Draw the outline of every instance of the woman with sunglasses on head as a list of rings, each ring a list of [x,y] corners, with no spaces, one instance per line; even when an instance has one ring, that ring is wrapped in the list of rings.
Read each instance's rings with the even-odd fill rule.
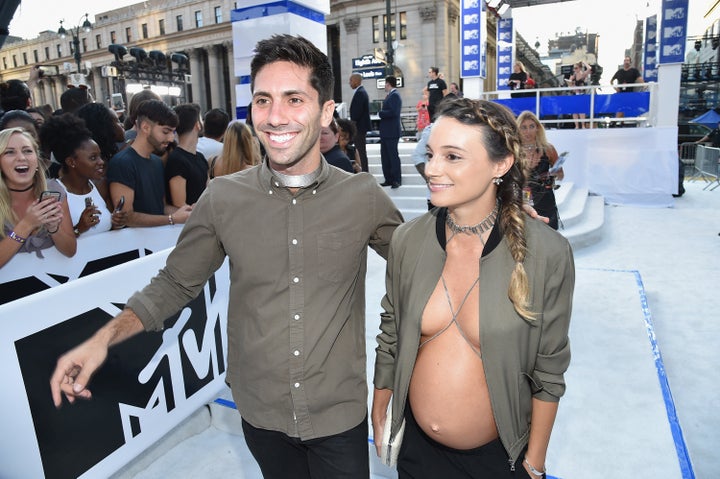
[[[387,442],[396,446],[399,478],[483,478],[502,479],[543,477],[548,445],[559,402],[565,390],[564,375],[570,359],[568,332],[574,283],[574,267],[571,246],[562,236],[524,213],[521,191],[525,181],[520,136],[511,111],[493,102],[458,99],[444,103],[436,116],[428,142],[425,170],[434,210],[399,227],[393,236],[387,265],[386,286],[376,358],[372,418],[376,447]],[[403,436],[398,449],[397,436]]]
[[[557,230],[559,226],[559,214],[554,193],[556,179],[562,180],[565,174],[561,168],[554,172],[552,168],[558,160],[559,156],[554,146],[548,142],[544,128],[536,116],[528,111],[524,111],[517,117],[517,124],[520,131],[520,135],[527,168],[527,178],[526,192],[529,188],[530,197],[525,200],[532,200],[531,204],[539,215],[549,218],[549,224],[552,228]]]

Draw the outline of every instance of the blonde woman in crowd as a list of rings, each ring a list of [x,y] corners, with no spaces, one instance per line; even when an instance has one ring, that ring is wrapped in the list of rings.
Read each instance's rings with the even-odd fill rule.
[[[63,192],[57,192],[47,196],[42,194],[47,188],[44,170],[39,162],[37,145],[33,137],[22,128],[10,128],[0,132],[0,220],[2,227],[0,234],[0,267],[4,265],[18,252],[34,252],[42,258],[41,250],[55,246],[64,255],[70,257],[76,253],[76,242],[67,202]]]
[[[383,453],[382,442],[395,443],[399,478],[537,478],[544,476],[546,454],[561,395],[565,392],[564,374],[570,361],[569,328],[574,281],[573,253],[567,240],[539,221],[532,220],[524,213],[521,192],[525,179],[520,137],[514,116],[506,107],[492,102],[458,99],[440,105],[427,143],[425,170],[434,210],[398,227],[393,236],[387,264],[386,286],[375,367],[372,419],[376,447]],[[385,427],[389,404],[392,421]],[[402,427],[402,443],[396,443]]]
[[[234,121],[229,124],[224,135],[222,155],[209,158],[210,167],[209,174],[210,179],[215,177],[229,174],[249,168],[261,162],[259,145],[257,139],[253,134],[251,129],[244,123],[240,121]]]

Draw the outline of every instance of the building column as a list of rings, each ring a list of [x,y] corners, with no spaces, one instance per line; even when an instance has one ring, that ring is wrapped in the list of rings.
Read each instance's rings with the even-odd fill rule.
[[[63,75],[54,78],[55,100],[54,105],[56,109],[61,109],[60,99],[66,88],[67,82],[67,78]]]
[[[105,83],[101,73],[101,67],[93,67],[90,73],[90,77],[92,88],[91,93],[95,101],[96,102],[101,103],[107,106],[109,105],[108,99],[109,95],[103,87],[104,83]]]
[[[187,100],[189,102],[191,101],[198,104],[203,112],[207,111],[207,104],[205,92],[202,89],[204,73],[202,69],[202,57],[203,49],[199,48],[194,48],[187,50],[190,66],[192,98]]]
[[[222,63],[220,58],[218,45],[211,45],[206,47],[206,51],[208,52],[208,63],[209,83],[211,103],[208,109],[213,108],[225,108],[223,78],[221,74]]]
[[[46,78],[42,80],[43,90],[44,90],[42,95],[43,101],[42,105],[48,104],[54,107],[56,103],[54,98],[53,91],[53,80]]]
[[[44,104],[44,96],[43,85],[42,80],[38,80],[33,86],[31,91],[32,101],[33,107],[37,107]]]
[[[236,86],[238,83],[238,77],[235,76],[234,55],[233,45],[232,41],[227,41],[222,43],[227,53],[227,76],[229,80],[229,86],[230,100],[229,104],[230,110],[228,113],[234,118],[237,105],[236,92]]]

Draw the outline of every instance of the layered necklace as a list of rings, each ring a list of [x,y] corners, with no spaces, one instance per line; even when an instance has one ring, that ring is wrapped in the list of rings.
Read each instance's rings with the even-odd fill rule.
[[[321,167],[318,167],[316,170],[310,173],[301,175],[286,175],[276,171],[272,170],[273,177],[276,181],[276,186],[288,188],[305,188],[313,184],[319,176],[321,172]]]
[[[480,239],[484,247],[486,241],[482,239],[482,235],[494,227],[499,211],[499,201],[496,199],[495,207],[485,218],[475,225],[458,225],[454,220],[449,212],[446,217],[446,224],[452,234],[448,241],[448,242],[457,234],[477,235]]]

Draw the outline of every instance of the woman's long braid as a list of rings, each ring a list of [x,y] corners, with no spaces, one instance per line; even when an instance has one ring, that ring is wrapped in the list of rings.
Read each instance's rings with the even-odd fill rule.
[[[527,320],[534,320],[536,315],[529,309],[530,303],[529,284],[524,264],[527,252],[527,245],[525,235],[525,214],[522,208],[522,188],[525,183],[526,173],[526,162],[514,116],[506,107],[492,102],[478,100],[459,99],[443,102],[437,117],[448,116],[465,124],[479,126],[484,136],[484,144],[491,161],[500,161],[509,155],[513,155],[515,159],[513,166],[503,177],[502,183],[498,186],[497,195],[502,204],[500,223],[503,234],[507,237],[511,254],[515,262],[508,289],[508,295],[517,313]]]

